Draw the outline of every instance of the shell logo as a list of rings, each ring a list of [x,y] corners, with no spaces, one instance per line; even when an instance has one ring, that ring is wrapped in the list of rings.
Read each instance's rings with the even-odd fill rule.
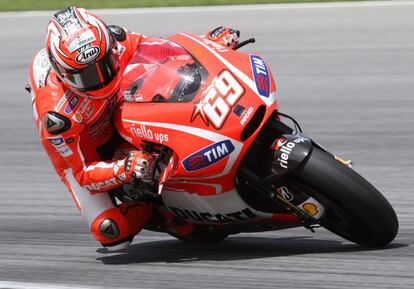
[[[303,203],[303,207],[302,205],[304,211],[305,211],[312,216],[316,216],[319,213],[318,208],[315,204],[311,203],[305,203],[304,205]]]

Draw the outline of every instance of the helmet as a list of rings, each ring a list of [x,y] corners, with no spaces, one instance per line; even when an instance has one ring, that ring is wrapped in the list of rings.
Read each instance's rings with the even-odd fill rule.
[[[55,13],[49,22],[46,43],[46,47],[51,65],[56,72],[59,78],[75,92],[82,96],[93,99],[102,99],[112,96],[118,88],[120,79],[118,74],[119,70],[119,55],[117,49],[117,44],[112,34],[104,22],[94,14],[89,12],[84,9],[75,7],[68,7]]]

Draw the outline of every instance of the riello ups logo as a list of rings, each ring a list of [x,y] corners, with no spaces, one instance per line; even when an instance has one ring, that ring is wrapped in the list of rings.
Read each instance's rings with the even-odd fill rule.
[[[230,140],[223,140],[225,141],[218,142],[206,147],[184,159],[182,163],[184,167],[187,171],[192,171],[199,170],[214,164],[225,158],[233,152],[235,148]]]

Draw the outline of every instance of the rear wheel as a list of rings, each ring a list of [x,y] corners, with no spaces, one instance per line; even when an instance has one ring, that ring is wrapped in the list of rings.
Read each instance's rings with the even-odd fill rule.
[[[287,184],[291,187],[293,191],[300,190],[313,197],[321,203],[325,208],[325,213],[319,221],[322,226],[334,233],[346,239],[361,245],[370,246],[384,246],[391,242],[395,237],[398,231],[398,219],[392,207],[379,191],[353,170],[338,162],[333,157],[318,149],[314,148],[308,160],[293,173]]]

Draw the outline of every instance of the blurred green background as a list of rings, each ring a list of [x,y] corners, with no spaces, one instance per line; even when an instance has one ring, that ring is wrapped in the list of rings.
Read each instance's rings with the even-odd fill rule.
[[[38,10],[54,10],[73,5],[86,8],[114,8],[137,7],[152,7],[175,6],[186,6],[209,5],[247,4],[292,3],[321,2],[338,2],[334,0],[134,0],[71,0],[0,0],[0,11]],[[344,0],[347,1],[359,1],[357,0]]]

